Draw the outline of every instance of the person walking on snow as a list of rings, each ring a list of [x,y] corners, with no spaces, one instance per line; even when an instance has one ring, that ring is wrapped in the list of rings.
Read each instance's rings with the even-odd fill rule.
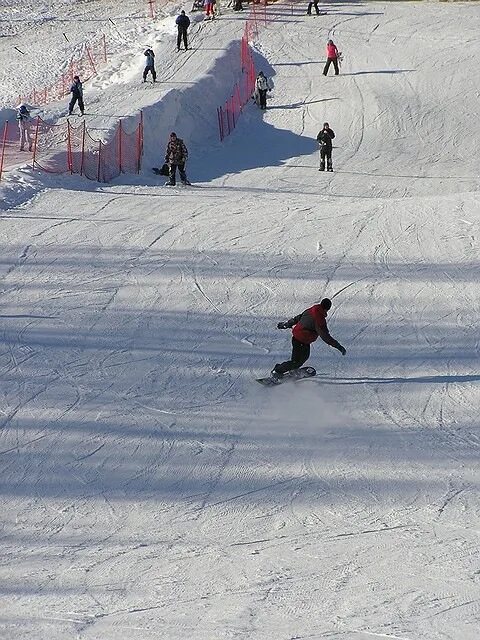
[[[339,74],[338,59],[339,55],[340,55],[336,46],[333,41],[334,40],[329,39],[326,46],[326,54],[327,60],[323,71],[323,75],[327,75],[331,63],[333,63],[334,68],[335,72],[335,76]]]
[[[325,171],[325,159],[327,162],[327,171],[333,171],[332,158],[332,150],[333,146],[332,141],[335,137],[334,131],[329,127],[329,123],[325,122],[322,129],[317,136],[317,140],[320,146],[320,171]]]
[[[84,115],[84,111],[83,90],[82,84],[78,75],[73,77],[73,83],[70,89],[70,93],[72,93],[72,97],[69,104],[69,116],[73,115],[73,109],[78,100],[78,104],[80,111],[82,117]]]
[[[290,360],[275,365],[271,372],[272,378],[281,379],[286,372],[300,368],[308,359],[310,355],[310,345],[319,337],[327,344],[340,351],[342,355],[346,355],[346,349],[336,340],[331,336],[328,330],[326,321],[327,313],[333,304],[330,299],[324,298],[319,304],[315,304],[300,314],[284,322],[279,322],[276,328],[281,329],[292,328],[292,352]]]
[[[171,186],[175,186],[176,182],[176,173],[177,167],[179,172],[181,181],[183,185],[189,185],[190,183],[187,178],[185,170],[185,164],[188,158],[188,151],[182,139],[177,137],[176,133],[172,132],[166,148],[165,157],[165,162],[169,164],[169,175],[170,181],[164,184]]]
[[[154,84],[156,81],[155,58],[154,51],[150,48],[147,48],[144,53],[147,59],[146,61],[146,65],[143,72],[143,82],[146,82],[147,76],[150,71]]]
[[[256,79],[255,87],[256,91],[255,99],[260,109],[265,110],[266,108],[266,99],[267,93],[270,89],[269,81],[261,70]]]
[[[32,152],[32,142],[30,132],[30,113],[24,103],[18,107],[16,118],[18,122],[20,137],[20,151],[24,151],[25,143],[28,143],[28,150]]]
[[[185,50],[189,49],[188,48],[187,37],[187,31],[190,24],[190,20],[183,9],[180,14],[176,19],[176,24],[178,29],[177,42],[177,51],[179,51],[182,39],[184,44]]]
[[[316,15],[320,15],[320,11],[318,5],[318,0],[311,0],[313,1],[309,2],[307,10],[307,15],[312,15],[312,5],[315,9],[316,13]]]

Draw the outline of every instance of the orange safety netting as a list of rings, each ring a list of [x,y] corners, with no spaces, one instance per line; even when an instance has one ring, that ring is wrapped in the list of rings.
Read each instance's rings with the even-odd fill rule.
[[[266,24],[266,0],[262,3],[252,5],[244,27],[244,34],[241,40],[240,55],[240,60],[241,72],[240,79],[235,83],[230,98],[226,100],[225,104],[217,108],[217,115],[219,130],[219,136],[221,141],[232,132],[236,125],[240,115],[253,93],[255,86],[256,73],[252,50],[249,44],[249,42],[258,36],[258,28],[260,24]]]
[[[126,129],[126,123],[120,119],[111,138],[106,142],[93,137],[88,131],[85,122],[75,128],[69,121],[59,124],[50,124],[38,116],[29,128],[29,143],[24,147],[26,151],[30,147],[31,155],[24,151],[20,151],[20,132],[18,127],[9,122],[5,123],[0,145],[0,179],[5,168],[12,168],[30,161],[33,168],[56,174],[68,173],[81,175],[91,180],[106,182],[123,173],[139,173],[143,151],[143,117],[142,113],[132,132]]]
[[[19,96],[18,103],[24,103],[36,105],[44,104],[61,99],[68,95],[75,75],[78,75],[81,79],[84,82],[96,75],[99,66],[106,63],[108,59],[107,54],[106,38],[103,34],[98,40],[92,43],[83,45],[80,55],[70,61],[67,67],[53,84],[45,87],[35,87],[30,94],[23,96]]]

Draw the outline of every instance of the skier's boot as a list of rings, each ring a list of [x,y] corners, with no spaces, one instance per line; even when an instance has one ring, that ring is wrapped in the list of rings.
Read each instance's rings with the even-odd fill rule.
[[[333,172],[333,167],[331,162],[328,162],[327,165],[327,171],[332,172]]]
[[[323,160],[320,164],[319,171],[325,171],[325,163]]]

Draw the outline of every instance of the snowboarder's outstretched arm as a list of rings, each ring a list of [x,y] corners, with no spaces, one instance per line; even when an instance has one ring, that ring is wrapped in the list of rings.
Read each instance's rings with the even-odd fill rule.
[[[342,355],[346,355],[346,349],[335,339],[329,334],[328,328],[326,326],[322,327],[318,327],[317,331],[320,338],[327,344],[340,351]]]
[[[277,323],[277,328],[279,329],[286,329],[291,328],[296,324],[298,323],[300,319],[302,314],[296,315],[298,316],[293,317],[286,321]]]

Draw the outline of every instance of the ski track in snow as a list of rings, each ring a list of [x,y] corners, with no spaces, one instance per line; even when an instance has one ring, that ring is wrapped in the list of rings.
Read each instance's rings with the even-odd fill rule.
[[[480,625],[478,464],[480,445],[477,410],[480,398],[478,249],[479,245],[478,90],[480,3],[330,3],[323,16],[306,18],[304,4],[269,6],[271,19],[254,43],[256,65],[275,81],[265,114],[247,104],[234,132],[221,145],[217,139],[215,108],[226,100],[233,83],[245,17],[226,10],[220,19],[208,24],[192,13],[191,51],[174,54],[176,5],[167,5],[155,25],[145,20],[146,6],[132,0],[42,3],[18,0],[1,5],[0,100],[9,106],[12,96],[52,79],[65,57],[104,30],[110,38],[112,58],[85,89],[89,125],[106,136],[117,117],[145,110],[145,172],[103,186],[72,177],[38,175],[25,168],[7,174],[1,185],[0,339],[1,589],[0,637],[20,639],[203,639],[477,640]],[[288,354],[290,336],[274,326],[326,295],[334,299],[328,327],[348,349],[345,359],[323,344],[314,344],[311,361],[319,376],[268,390],[253,381]],[[170,130],[184,136],[190,151],[188,174],[202,189],[164,190],[148,168],[158,165]],[[325,120],[336,130],[332,174],[319,174],[316,135]],[[340,77],[322,76],[324,41],[331,36],[345,55]],[[146,45],[157,50],[158,86],[139,87]],[[63,117],[66,100],[41,110],[51,122]],[[27,53],[12,55],[13,45]]]

